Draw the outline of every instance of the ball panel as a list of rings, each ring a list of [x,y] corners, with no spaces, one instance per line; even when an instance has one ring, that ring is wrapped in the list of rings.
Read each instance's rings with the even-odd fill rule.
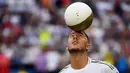
[[[91,14],[86,20],[79,24],[77,24],[73,26],[67,26],[73,30],[77,31],[81,31],[86,29],[91,25],[93,18],[93,13],[91,13]]]

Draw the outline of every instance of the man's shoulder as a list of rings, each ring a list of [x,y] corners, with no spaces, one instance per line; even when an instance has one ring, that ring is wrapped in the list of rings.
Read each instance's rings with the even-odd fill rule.
[[[111,64],[105,61],[95,60],[91,60],[91,64],[96,64],[98,66],[99,64],[99,67],[106,73],[110,73],[108,72],[115,73],[119,73],[117,69]]]
[[[64,73],[70,68],[70,64],[66,66],[58,73]]]
[[[111,69],[115,68],[114,67],[113,65],[105,61],[95,60],[91,60],[91,64],[101,65],[100,66],[100,67],[107,68],[107,67]]]

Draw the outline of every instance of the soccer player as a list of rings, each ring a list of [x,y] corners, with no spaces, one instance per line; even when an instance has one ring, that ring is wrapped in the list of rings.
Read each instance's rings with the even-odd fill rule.
[[[97,60],[92,60],[92,59],[88,57],[88,50],[90,46],[90,42],[88,37],[86,33],[82,31],[80,32],[78,32],[72,31],[69,36],[68,41],[67,50],[69,51],[70,57],[70,63],[72,63],[68,65],[59,72],[60,73],[119,73],[117,69],[112,65],[106,62],[101,61]]]

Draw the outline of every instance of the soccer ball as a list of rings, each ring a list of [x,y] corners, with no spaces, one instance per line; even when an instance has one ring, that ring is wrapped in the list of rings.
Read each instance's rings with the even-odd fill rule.
[[[73,3],[67,7],[66,11],[65,9],[64,18],[65,22],[69,28],[71,28],[73,30],[78,31],[82,31],[86,29],[91,25],[93,18],[93,13],[90,7],[86,4],[82,2],[76,2],[74,3]]]

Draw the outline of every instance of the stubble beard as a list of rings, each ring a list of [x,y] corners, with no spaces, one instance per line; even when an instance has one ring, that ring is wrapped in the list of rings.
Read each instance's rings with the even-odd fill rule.
[[[89,51],[86,49],[74,48],[70,49],[68,49],[69,53],[83,53]]]

